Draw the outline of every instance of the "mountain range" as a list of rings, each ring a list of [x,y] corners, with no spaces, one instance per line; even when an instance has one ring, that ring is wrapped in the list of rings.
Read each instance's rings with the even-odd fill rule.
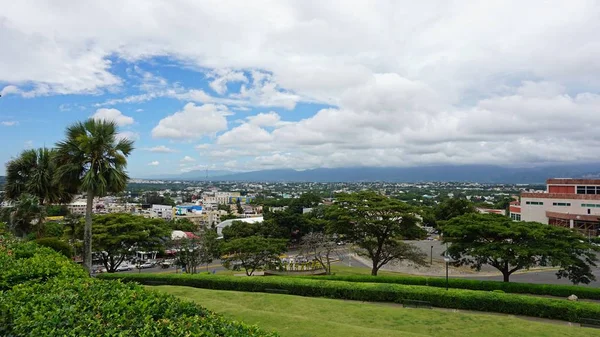
[[[400,182],[465,182],[531,184],[544,183],[549,178],[600,178],[600,163],[587,163],[585,164],[569,164],[520,168],[489,165],[444,165],[395,168],[389,167],[359,167],[337,168],[321,168],[305,170],[283,169],[262,170],[247,172],[235,172],[223,170],[215,171],[193,171],[177,175],[168,175],[149,177],[143,177],[148,179],[203,180],[238,181],[302,182],[372,182],[377,181]]]

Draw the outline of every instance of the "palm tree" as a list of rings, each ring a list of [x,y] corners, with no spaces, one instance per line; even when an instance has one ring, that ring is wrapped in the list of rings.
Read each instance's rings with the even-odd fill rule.
[[[58,168],[57,173],[57,179],[68,188],[76,187],[87,195],[84,235],[84,267],[91,272],[92,260],[92,212],[94,196],[104,196],[108,193],[116,193],[125,189],[129,177],[126,172],[127,157],[133,149],[133,141],[125,139],[117,139],[117,125],[111,121],[89,119],[84,122],[78,122],[68,127],[66,131],[66,140],[56,144],[57,152],[55,157]]]
[[[4,187],[6,198],[10,200],[17,200],[22,194],[29,194],[38,198],[40,205],[46,205],[52,203],[65,203],[70,202],[74,191],[63,188],[54,178],[57,168],[53,159],[56,150],[45,148],[24,150],[17,158],[10,161],[6,164],[6,179]]]
[[[17,200],[12,207],[6,209],[8,216],[8,221],[9,229],[17,236],[24,237],[35,230],[38,237],[40,236],[43,230],[43,221],[45,217],[45,209],[39,202],[38,198],[35,196],[27,194],[22,194]]]

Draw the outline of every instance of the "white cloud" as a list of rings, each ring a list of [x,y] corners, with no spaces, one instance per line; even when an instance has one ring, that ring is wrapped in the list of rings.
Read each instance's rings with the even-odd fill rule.
[[[206,75],[209,79],[213,79],[209,84],[212,89],[218,94],[223,95],[227,90],[227,84],[231,82],[240,82],[247,83],[248,80],[242,71],[234,71],[230,69],[216,69]]]
[[[142,112],[145,110],[140,108],[135,110],[137,112]]]
[[[0,121],[0,125],[7,126],[15,126],[19,124],[19,122],[17,121],[2,121],[1,123]]]
[[[185,157],[181,159],[181,162],[186,162],[188,163],[197,161],[195,159],[189,156],[185,156]]]
[[[224,133],[203,150],[244,155],[252,167],[299,167],[354,165],[410,165],[428,163],[512,163],[579,160],[595,160],[600,111],[600,44],[598,40],[600,3],[580,1],[556,2],[549,6],[543,1],[487,1],[479,3],[388,2],[354,1],[313,3],[270,1],[246,3],[150,2],[144,5],[108,1],[93,3],[45,6],[21,0],[3,8],[0,33],[4,48],[0,56],[0,83],[6,83],[1,95],[95,94],[116,89],[134,79],[140,92],[106,101],[97,106],[144,102],[161,97],[196,103],[161,120],[152,132],[153,137],[192,140]],[[187,87],[168,82],[158,71],[131,66],[124,83],[113,71],[112,62],[153,61],[154,56],[167,56],[172,64],[210,74],[210,89]],[[297,110],[280,115],[238,117],[245,122],[228,131],[224,103],[235,111],[248,111],[249,107],[276,107]],[[315,114],[309,104],[315,102],[330,104]],[[239,93],[228,89],[233,81],[241,85]],[[203,90],[214,90],[214,96]]]
[[[178,151],[174,149],[172,149],[163,145],[159,145],[161,146],[157,146],[150,148],[146,148],[144,149],[151,152],[160,153],[173,153]]]
[[[275,112],[269,112],[267,113],[260,113],[257,115],[247,117],[248,123],[257,126],[275,126],[279,124],[280,122],[280,116]]]
[[[207,135],[212,135],[227,128],[227,121],[225,117],[229,113],[226,107],[212,104],[206,104],[199,106],[192,103],[187,103],[182,110],[177,112],[160,120],[158,124],[152,131],[152,137],[157,138],[188,139],[200,138]]]
[[[211,147],[211,144],[203,143],[205,144],[199,144],[195,146],[195,149],[199,150],[203,150],[207,149]]]
[[[113,121],[119,126],[123,126],[130,125],[134,123],[134,119],[132,117],[124,115],[118,109],[112,109],[102,108],[97,110],[91,117],[97,120]]]
[[[132,141],[136,141],[140,139],[140,134],[134,131],[122,131],[116,135],[117,140],[123,139],[127,139]]]
[[[147,164],[150,166],[158,166],[160,164],[159,161],[153,161]]]

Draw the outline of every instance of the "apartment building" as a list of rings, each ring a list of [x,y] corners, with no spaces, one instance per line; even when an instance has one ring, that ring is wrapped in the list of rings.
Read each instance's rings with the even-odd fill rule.
[[[556,178],[547,180],[546,191],[538,193],[528,192],[522,192],[520,203],[510,203],[510,215],[513,220],[520,221],[534,221],[552,225],[576,229],[587,235],[598,236],[600,227],[600,179],[583,179]]]
[[[161,218],[167,220],[171,220],[173,217],[173,207],[169,205],[163,205],[153,204],[152,206],[151,213],[150,213],[152,218]]]

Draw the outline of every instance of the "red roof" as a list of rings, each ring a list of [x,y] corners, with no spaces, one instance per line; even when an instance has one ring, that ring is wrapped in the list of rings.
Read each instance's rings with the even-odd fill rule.
[[[198,236],[191,232],[184,232],[186,236],[188,239],[192,239],[199,238]]]

